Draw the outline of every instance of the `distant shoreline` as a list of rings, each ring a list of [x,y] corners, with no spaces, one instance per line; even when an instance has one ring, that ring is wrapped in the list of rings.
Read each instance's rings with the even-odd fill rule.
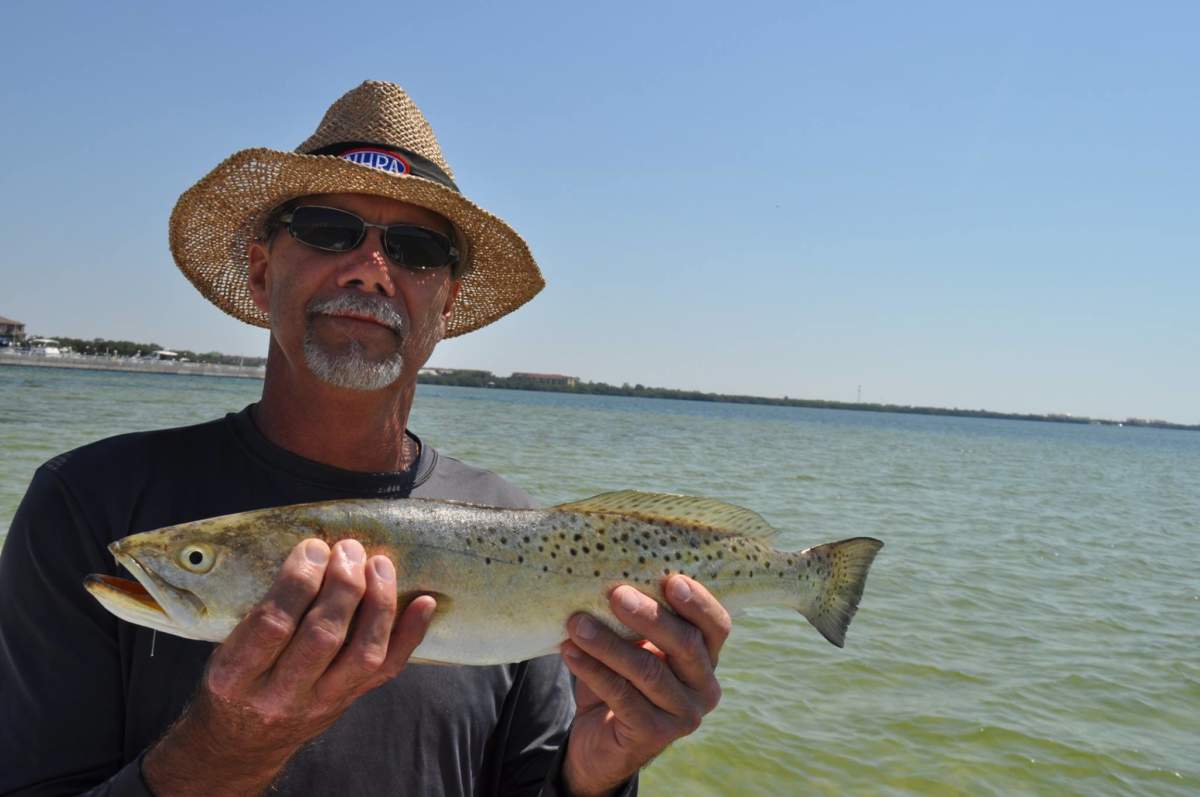
[[[448,374],[419,374],[418,381],[423,384],[508,389],[588,395],[609,395],[736,404],[748,404],[857,411],[1028,421],[1085,425],[1129,426],[1190,431],[1200,431],[1200,425],[1179,424],[1160,420],[1132,419],[1121,421],[1064,415],[1004,413],[995,411],[854,402],[843,402],[808,399],[776,398],[731,394],[722,394],[635,385],[616,386],[598,382],[577,382],[570,384],[549,384],[518,376],[502,377],[485,372],[462,371]]]
[[[245,366],[190,362],[70,354],[52,357],[6,353],[0,353],[0,366],[19,366],[98,371],[108,371],[206,376],[216,376],[251,379],[263,379],[266,370],[261,366]]]
[[[604,383],[584,382],[571,385],[546,385],[519,378],[490,375],[486,383],[478,384],[454,375],[434,375],[422,373],[417,380],[422,384],[519,390],[587,395],[607,395],[709,402],[876,412],[1088,425],[1125,426],[1200,432],[1200,425],[1181,424],[1158,420],[1130,419],[1123,421],[1075,416],[1008,413],[984,410],[767,397],[723,394],[640,386],[615,386]],[[244,366],[82,355],[64,355],[60,357],[46,357],[0,353],[0,365],[100,371],[228,377],[250,379],[264,379],[265,368],[261,366]]]

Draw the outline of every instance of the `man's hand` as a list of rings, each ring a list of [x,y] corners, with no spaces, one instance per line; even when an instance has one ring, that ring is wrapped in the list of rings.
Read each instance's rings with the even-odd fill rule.
[[[671,614],[652,599],[628,585],[619,586],[610,595],[611,610],[620,621],[645,638],[639,642],[626,641],[594,619],[580,613],[568,621],[569,640],[561,647],[567,667],[577,678],[576,694],[577,714],[567,742],[564,776],[569,791],[578,797],[606,794],[624,781],[676,739],[696,731],[704,715],[716,707],[722,693],[714,673],[720,650],[732,628],[729,614],[704,586],[684,575],[672,575],[665,586],[666,599],[678,615]]]
[[[424,635],[437,604],[429,595],[416,598],[396,620],[397,595],[394,565],[386,556],[366,558],[362,544],[349,539],[330,546],[311,538],[294,547],[270,590],[211,656],[197,694],[180,719],[146,755],[143,771],[151,790],[158,796],[193,794],[254,794],[263,792],[298,748],[333,724],[355,699],[398,674]]]

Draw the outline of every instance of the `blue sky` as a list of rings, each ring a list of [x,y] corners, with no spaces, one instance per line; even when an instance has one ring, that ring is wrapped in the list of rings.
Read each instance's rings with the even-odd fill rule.
[[[694,3],[317,4],[24,2],[7,5],[0,44],[3,251],[0,255],[0,314],[24,320],[32,333],[148,339],[170,347],[259,354],[266,335],[211,308],[173,267],[167,247],[167,218],[178,195],[234,150],[257,145],[289,150],[309,135],[332,100],[365,78],[404,84],[432,122],[464,193],[513,224],[529,241],[550,285],[532,304],[483,331],[441,344],[432,365],[561,372],[610,382],[825,399],[869,401],[1200,422],[1199,315],[1200,142],[1200,6],[1192,3],[886,2]]]

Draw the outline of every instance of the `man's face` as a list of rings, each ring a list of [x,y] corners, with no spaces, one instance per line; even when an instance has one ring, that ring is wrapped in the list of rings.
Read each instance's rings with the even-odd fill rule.
[[[302,359],[310,371],[323,381],[339,387],[362,390],[380,389],[401,380],[413,380],[443,335],[458,288],[447,267],[415,272],[393,263],[383,251],[382,231],[369,227],[362,243],[352,251],[337,254],[314,249],[293,239],[286,229],[279,229],[269,243],[255,242],[250,248],[250,286],[256,304],[269,314],[272,337],[292,364]],[[330,194],[306,198],[299,203],[345,209],[374,224],[414,224],[453,237],[451,225],[436,213],[400,201],[360,194]]]

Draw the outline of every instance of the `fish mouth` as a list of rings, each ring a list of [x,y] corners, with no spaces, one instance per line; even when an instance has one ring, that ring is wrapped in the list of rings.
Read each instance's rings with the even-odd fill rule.
[[[182,637],[198,639],[200,621],[208,613],[205,604],[192,592],[169,583],[141,564],[135,557],[120,550],[118,542],[108,546],[118,562],[135,577],[137,581],[101,574],[91,574],[85,579],[84,586],[105,608],[120,619]]]
[[[89,574],[85,580],[85,586],[91,594],[97,597],[101,594],[110,599],[114,599],[124,602],[132,602],[146,611],[166,617],[166,613],[149,592],[138,582],[127,579],[101,574]]]

